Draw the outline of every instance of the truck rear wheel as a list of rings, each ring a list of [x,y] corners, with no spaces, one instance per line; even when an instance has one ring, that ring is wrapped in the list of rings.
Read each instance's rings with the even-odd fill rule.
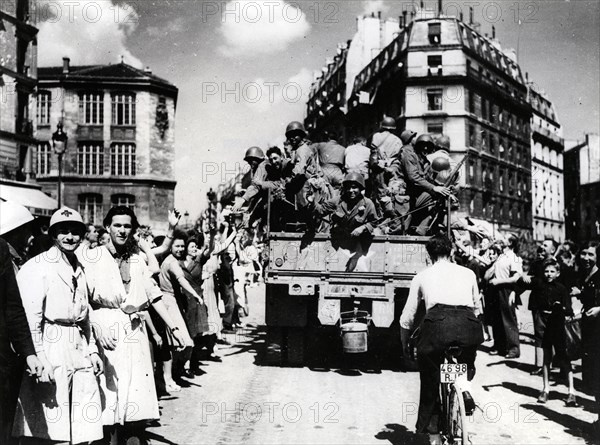
[[[290,366],[303,366],[305,361],[305,329],[301,327],[286,328],[287,340],[287,361]]]
[[[279,366],[282,364],[284,343],[283,328],[276,326],[267,326],[267,331],[265,343],[265,364],[269,366]]]

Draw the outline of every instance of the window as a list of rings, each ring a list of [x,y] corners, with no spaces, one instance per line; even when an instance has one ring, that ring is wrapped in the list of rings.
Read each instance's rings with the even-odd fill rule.
[[[482,136],[481,149],[485,151],[487,150],[488,146],[488,135],[486,131],[484,131],[486,130],[482,131]]]
[[[439,23],[433,23],[428,25],[428,30],[429,42],[432,44],[436,45],[441,43],[441,24]]]
[[[431,55],[433,56],[428,56],[428,68],[429,66],[428,73],[430,74],[434,74],[441,75],[442,73],[442,56],[440,55]]]
[[[47,91],[39,91],[37,97],[37,119],[38,125],[50,125],[50,112],[51,96],[51,92]]]
[[[427,132],[431,135],[439,136],[443,134],[443,123],[439,122],[441,123],[428,123],[427,126]]]
[[[468,111],[471,113],[475,113],[475,98],[476,94],[474,92],[470,91],[469,90],[468,97]]]
[[[469,146],[474,147],[476,146],[476,131],[475,126],[470,124],[468,128],[469,128]]]
[[[98,194],[83,194],[79,196],[79,208],[78,210],[81,215],[84,222],[93,224],[98,225],[102,223],[103,214],[102,199],[102,195]]]
[[[112,94],[112,125],[135,125],[136,119],[136,109],[135,104],[136,98],[135,94]]]
[[[136,147],[132,144],[114,144],[111,148],[111,175],[130,175],[132,176],[136,174],[136,152],[135,154]]]
[[[490,152],[495,155],[497,152],[497,141],[496,137],[492,134],[490,134],[489,143]]]
[[[497,107],[494,105],[490,104],[490,108],[489,119],[492,124],[496,123]]]
[[[102,143],[84,143],[79,145],[77,156],[77,173],[83,175],[101,175],[104,171],[104,156]]]
[[[49,143],[45,143],[38,145],[37,156],[37,175],[46,175],[50,174],[51,166],[51,159],[52,151]]]
[[[442,110],[442,99],[443,89],[430,89],[432,90],[427,90],[428,110],[433,111],[437,111]]]
[[[86,125],[99,125],[103,124],[103,115],[104,111],[103,102],[103,93],[83,93],[79,95],[79,123]]]
[[[503,193],[505,190],[505,175],[504,170],[500,169],[499,172],[499,179],[498,184],[499,188],[499,192]]]
[[[486,120],[488,119],[488,104],[486,99],[482,98],[481,101],[481,114],[483,119]]]
[[[134,195],[124,194],[118,194],[116,195],[112,195],[111,200],[112,207],[113,206],[123,206],[131,208],[135,208],[135,197]]]

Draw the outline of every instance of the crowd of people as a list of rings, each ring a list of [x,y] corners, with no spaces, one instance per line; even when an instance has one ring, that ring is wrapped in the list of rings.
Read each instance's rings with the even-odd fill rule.
[[[233,332],[248,312],[247,288],[259,274],[253,265],[260,259],[252,234],[231,224],[225,210],[214,221],[202,220],[199,228],[185,232],[178,229],[179,213],[169,211],[167,236],[154,238],[149,227],[140,225],[132,209],[125,207],[112,207],[106,215],[101,228],[84,223],[79,212],[66,207],[57,210],[38,236],[31,236],[34,219],[25,207],[1,201],[0,245],[2,305],[0,387],[1,443],[144,443],[145,429],[149,422],[159,419],[158,397],[180,391],[187,380],[203,374],[202,361],[222,361],[215,349],[217,344],[228,344],[223,332]]]
[[[309,136],[302,123],[292,121],[286,128],[284,149],[271,147],[264,153],[260,147],[249,147],[244,158],[250,167],[251,184],[242,196],[237,197],[232,211],[239,212],[246,206],[251,222],[266,220],[265,201],[270,192],[272,201],[271,230],[290,230],[291,225],[311,233],[336,232],[342,235],[339,239],[363,240],[377,228],[388,234],[404,234],[425,235],[436,232],[443,221],[449,198],[453,203],[458,179],[458,168],[452,169],[449,138],[442,135],[435,139],[429,134],[418,135],[407,128],[398,135],[394,118],[384,117],[377,132],[367,138],[358,136],[349,147],[343,147],[332,131]]]
[[[536,352],[531,374],[541,377],[541,390],[536,402],[543,404],[548,401],[550,390],[551,367],[560,368],[559,378],[565,381],[568,390],[565,404],[569,407],[577,407],[572,362],[581,358],[583,389],[596,398],[596,412],[600,412],[600,329],[600,272],[599,268],[600,242],[589,242],[577,247],[571,240],[559,244],[554,239],[546,239],[538,246],[535,257],[525,272],[519,252],[518,237],[512,236],[498,240],[483,237],[475,248],[468,238],[456,237],[455,262],[472,270],[475,274],[482,294],[484,331],[485,341],[490,343],[491,351],[512,360],[520,358],[520,334],[528,324],[533,327],[533,340]],[[521,296],[525,290],[530,290],[527,309],[531,311],[531,320],[518,320],[517,307],[523,304]],[[568,339],[566,324],[575,322],[581,325],[581,343],[578,348],[576,339]],[[597,420],[594,426],[596,436],[600,433],[600,425]]]

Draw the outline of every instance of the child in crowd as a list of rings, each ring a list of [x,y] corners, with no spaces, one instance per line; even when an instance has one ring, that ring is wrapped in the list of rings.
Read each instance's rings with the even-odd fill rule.
[[[571,364],[566,352],[564,323],[566,318],[573,316],[573,312],[569,290],[559,282],[560,268],[559,263],[552,257],[543,262],[543,278],[537,277],[528,277],[523,279],[523,283],[532,290],[529,307],[533,312],[534,322],[534,334],[536,341],[543,349],[543,365],[542,369],[543,383],[543,388],[538,398],[538,403],[546,403],[549,395],[549,381],[550,367],[553,361],[562,369],[568,380],[568,396],[565,404],[570,407],[578,406],[574,392],[573,375]]]

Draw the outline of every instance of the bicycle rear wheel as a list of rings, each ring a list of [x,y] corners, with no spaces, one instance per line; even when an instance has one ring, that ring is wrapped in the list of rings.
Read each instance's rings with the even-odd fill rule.
[[[467,418],[464,401],[462,393],[458,391],[454,385],[452,385],[450,391],[448,402],[447,422],[448,430],[448,438],[450,444],[471,445],[468,432]]]

